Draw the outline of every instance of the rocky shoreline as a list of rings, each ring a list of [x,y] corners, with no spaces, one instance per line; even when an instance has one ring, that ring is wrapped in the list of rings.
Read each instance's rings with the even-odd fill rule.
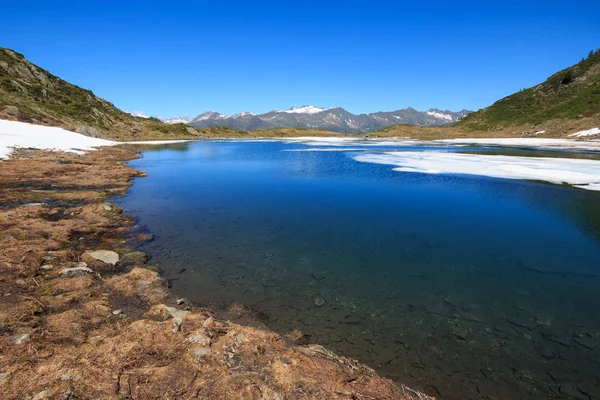
[[[0,163],[0,399],[138,399],[157,398],[182,399],[202,398],[245,399],[431,399],[423,394],[378,376],[372,369],[353,360],[339,356],[317,345],[301,346],[295,343],[295,334],[283,336],[266,329],[240,325],[220,319],[211,311],[174,297],[156,269],[148,264],[144,253],[131,251],[136,242],[149,240],[148,234],[135,234],[133,219],[123,215],[118,207],[106,202],[109,197],[125,193],[134,178],[145,174],[124,165],[137,154],[118,148],[105,148],[82,155],[26,150],[15,151],[10,160]]]

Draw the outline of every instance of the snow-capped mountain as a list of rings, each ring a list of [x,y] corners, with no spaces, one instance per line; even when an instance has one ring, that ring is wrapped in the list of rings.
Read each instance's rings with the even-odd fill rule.
[[[144,118],[147,119],[151,117],[147,115],[143,112],[141,111],[132,111],[134,112],[129,112],[129,114],[135,117],[136,117]]]
[[[341,108],[323,108],[309,105],[282,110],[276,110],[261,114],[255,114],[248,112],[244,112],[230,116],[211,111],[199,115],[186,122],[195,127],[202,128],[218,126],[226,126],[234,129],[247,130],[287,128],[298,128],[321,129],[344,133],[361,133],[378,130],[390,126],[400,124],[408,124],[424,126],[434,126],[451,124],[457,122],[471,112],[466,110],[455,112],[446,110],[432,109],[422,112],[409,107],[405,109],[391,112],[380,112],[368,114],[353,114]]]
[[[164,118],[160,118],[162,122],[164,122],[168,124],[173,124],[182,123],[186,124],[190,122],[193,118],[194,117],[183,116],[182,117]]]

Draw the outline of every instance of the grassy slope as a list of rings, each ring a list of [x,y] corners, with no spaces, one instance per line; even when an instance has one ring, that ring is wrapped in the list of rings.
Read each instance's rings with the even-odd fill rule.
[[[92,91],[80,88],[65,81],[26,60],[23,55],[6,48],[0,48],[0,118],[62,127],[92,136],[121,140],[166,139],[171,139],[197,136],[198,132],[183,124],[168,125],[154,118],[148,119],[134,117],[116,108],[113,104],[94,95]]]
[[[409,136],[413,138],[432,139],[455,137],[521,137],[525,136],[546,137],[566,137],[571,133],[600,126],[600,49],[577,64],[553,75],[544,82],[531,88],[523,90],[500,100],[488,107],[469,115],[453,126],[436,128],[422,128],[404,125],[394,126],[366,135],[372,137],[399,136]],[[540,131],[545,131],[544,135],[534,135]]]
[[[506,125],[515,126],[530,124],[537,126],[551,120],[568,120],[580,118],[597,116],[600,112],[600,50],[575,65],[553,75],[544,82],[531,88],[523,90],[498,101],[491,106],[470,115],[463,119],[457,126],[480,130],[487,130],[491,128],[498,128]]]

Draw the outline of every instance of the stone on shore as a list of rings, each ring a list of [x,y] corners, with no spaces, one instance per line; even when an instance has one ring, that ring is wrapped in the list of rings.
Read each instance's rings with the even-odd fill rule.
[[[93,259],[98,260],[106,264],[115,265],[119,262],[119,255],[115,252],[107,250],[95,250],[97,251],[87,252],[83,256],[88,256]]]
[[[16,334],[18,335],[14,335],[10,338],[10,342],[16,345],[19,345],[24,344],[30,341],[31,340],[30,335],[31,334]]]

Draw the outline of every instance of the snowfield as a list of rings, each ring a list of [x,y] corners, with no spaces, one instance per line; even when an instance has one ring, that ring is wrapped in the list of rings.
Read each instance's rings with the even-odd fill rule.
[[[101,139],[88,137],[77,133],[54,127],[49,127],[18,122],[14,121],[0,120],[0,159],[7,158],[14,148],[30,148],[70,152],[82,154],[86,151],[94,150],[94,147],[115,145],[117,142]]]
[[[537,180],[560,184],[569,184],[586,190],[600,190],[600,161],[581,159],[531,157],[446,153],[430,151],[422,152],[390,152],[379,154],[368,154],[355,156],[354,159],[361,162],[384,164],[396,166],[395,171],[435,174],[467,174],[509,179]]]
[[[168,143],[177,143],[186,142],[190,140],[152,141],[128,142],[117,142],[103,139],[93,138],[60,128],[37,125],[14,121],[0,120],[0,159],[6,159],[15,148],[29,148],[69,152],[80,154],[94,150],[98,147],[105,146],[111,146],[121,144],[150,144],[154,145]]]

